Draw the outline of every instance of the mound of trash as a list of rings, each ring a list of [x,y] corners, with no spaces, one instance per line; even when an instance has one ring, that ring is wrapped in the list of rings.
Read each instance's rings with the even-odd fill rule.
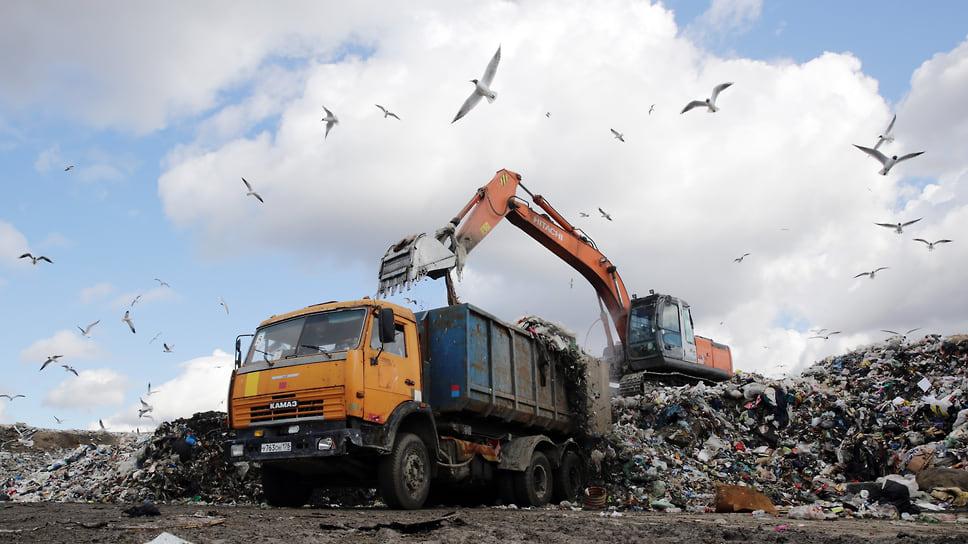
[[[927,511],[964,511],[968,498],[968,405],[965,400],[968,336],[943,337],[933,334],[911,343],[899,337],[819,361],[799,375],[775,379],[739,372],[723,383],[677,386],[646,382],[641,395],[612,398],[612,423],[606,433],[588,446],[590,483],[608,508],[637,510],[786,512],[792,517],[854,516],[897,517]],[[224,412],[207,412],[162,424],[151,434],[77,431],[73,433],[29,428],[23,425],[0,426],[0,499],[39,501],[259,503],[263,500],[258,467],[227,462],[221,445],[228,435]],[[360,490],[337,499],[317,497],[317,504],[374,504],[372,490]]]
[[[819,361],[800,375],[775,380],[738,372],[727,382],[674,387],[647,383],[641,395],[613,398],[613,425],[591,454],[596,482],[607,489],[612,504],[620,508],[700,511],[712,507],[719,486],[740,485],[756,490],[782,508],[827,502],[855,512],[859,507],[850,501],[875,505],[875,498],[853,500],[862,489],[853,484],[874,481],[883,490],[891,480],[911,488],[906,500],[894,505],[894,514],[965,505],[954,490],[939,499],[920,492],[917,476],[928,468],[962,469],[968,459],[968,407],[965,403],[968,336],[943,337],[931,335],[909,344],[900,337]],[[958,488],[957,478],[968,473],[960,470],[932,483],[933,487],[957,487],[968,499],[968,487]]]

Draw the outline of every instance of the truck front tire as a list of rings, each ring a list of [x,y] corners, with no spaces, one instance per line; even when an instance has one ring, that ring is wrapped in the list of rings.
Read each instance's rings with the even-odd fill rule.
[[[551,465],[544,453],[535,450],[528,467],[524,472],[515,473],[515,485],[517,498],[526,504],[519,506],[543,506],[551,501],[553,490],[553,486]]]
[[[426,446],[416,434],[403,432],[398,435],[390,454],[381,458],[378,468],[378,487],[384,501],[390,508],[415,509],[423,506],[429,494],[431,469],[429,457]]]

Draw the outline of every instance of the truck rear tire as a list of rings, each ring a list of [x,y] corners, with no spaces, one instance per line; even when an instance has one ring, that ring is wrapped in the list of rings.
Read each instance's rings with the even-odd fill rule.
[[[278,507],[301,507],[308,501],[313,491],[312,487],[303,480],[285,470],[269,465],[263,465],[261,477],[264,498],[268,504]]]
[[[553,485],[551,465],[545,454],[539,451],[534,451],[528,467],[524,472],[515,473],[515,487],[517,497],[523,502],[528,503],[518,506],[542,506],[550,502],[553,494]]]
[[[429,494],[431,470],[429,457],[426,446],[417,435],[403,432],[398,435],[390,454],[381,458],[378,468],[378,482],[379,490],[384,501],[390,508],[415,509],[423,506]]]
[[[573,451],[566,451],[563,456],[559,468],[554,473],[554,483],[555,499],[557,502],[566,501],[573,501],[580,497],[585,486],[586,478],[586,472],[582,457],[577,453]]]

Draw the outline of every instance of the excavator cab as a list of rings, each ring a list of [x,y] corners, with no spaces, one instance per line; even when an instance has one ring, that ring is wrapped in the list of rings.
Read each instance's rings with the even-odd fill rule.
[[[695,335],[690,307],[684,300],[668,295],[653,293],[643,298],[633,298],[630,305],[627,336],[626,361],[629,371],[623,379],[622,392],[639,388],[646,375],[677,376],[690,380],[723,381],[731,376],[731,358],[728,347]]]

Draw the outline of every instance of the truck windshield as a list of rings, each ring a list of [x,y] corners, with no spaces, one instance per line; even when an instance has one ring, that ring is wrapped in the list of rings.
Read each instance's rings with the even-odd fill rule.
[[[629,323],[628,340],[629,344],[628,348],[630,357],[643,357],[655,354],[658,351],[655,339],[655,327],[654,318],[655,308],[653,304],[633,306],[630,312]]]
[[[364,307],[307,315],[270,325],[257,331],[245,361],[244,365],[264,363],[273,363],[277,361],[310,355],[321,354],[328,355],[332,353],[354,349],[359,346],[367,313]]]

